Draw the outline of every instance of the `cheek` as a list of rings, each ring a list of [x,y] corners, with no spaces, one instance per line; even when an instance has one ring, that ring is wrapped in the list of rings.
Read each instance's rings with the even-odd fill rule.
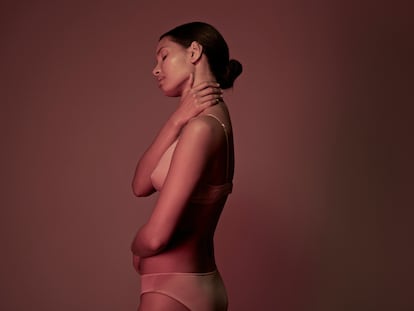
[[[162,64],[162,70],[165,78],[161,87],[161,88],[165,95],[174,97],[176,96],[180,96],[182,91],[183,86],[187,80],[191,71],[185,61],[182,57],[175,57],[170,59]]]
[[[173,97],[180,96],[183,90],[183,88],[189,76],[190,75],[184,72],[175,72],[174,74],[170,76],[166,76],[161,87],[161,88],[165,95]]]
[[[173,68],[177,71],[185,70],[188,65],[188,64],[186,61],[185,55],[180,54],[178,55],[171,56],[168,62],[168,65]]]

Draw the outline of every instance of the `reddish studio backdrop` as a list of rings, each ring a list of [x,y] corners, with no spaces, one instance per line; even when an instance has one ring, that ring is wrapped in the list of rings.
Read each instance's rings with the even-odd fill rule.
[[[404,75],[412,50],[405,35],[412,25],[408,9],[394,5],[325,1],[251,1],[240,3],[213,0],[204,3],[189,1],[33,1],[3,2],[1,6],[1,63],[2,67],[1,118],[2,144],[0,310],[135,310],[139,301],[139,279],[132,268],[129,247],[135,232],[150,214],[155,197],[136,199],[131,192],[130,183],[137,160],[176,105],[177,99],[163,97],[150,73],[155,63],[154,50],[160,34],[181,23],[198,20],[210,23],[220,30],[230,46],[231,56],[244,64],[244,72],[224,97],[232,114],[237,161],[234,188],[217,229],[216,240],[217,261],[229,293],[230,311],[270,310],[404,310],[413,307],[408,285],[414,273],[407,268],[414,259],[409,247],[410,221],[409,195],[412,153],[408,119],[409,75]]]

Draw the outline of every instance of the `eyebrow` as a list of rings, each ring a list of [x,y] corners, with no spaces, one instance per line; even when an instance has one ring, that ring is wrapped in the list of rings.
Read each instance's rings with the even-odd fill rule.
[[[165,48],[165,46],[162,46],[157,50],[156,55],[158,55],[160,53],[163,48]]]

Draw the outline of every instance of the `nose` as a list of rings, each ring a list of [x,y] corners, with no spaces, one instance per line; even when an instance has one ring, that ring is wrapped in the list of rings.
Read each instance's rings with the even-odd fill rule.
[[[160,70],[158,65],[158,63],[152,71],[152,74],[156,77],[158,77],[159,73],[160,75]]]

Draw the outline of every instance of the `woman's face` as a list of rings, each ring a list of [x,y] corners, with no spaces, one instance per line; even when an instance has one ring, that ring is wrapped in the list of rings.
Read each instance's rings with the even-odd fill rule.
[[[181,96],[185,83],[188,79],[193,67],[190,58],[191,54],[189,50],[172,41],[167,37],[163,37],[159,42],[156,48],[156,65],[153,70],[153,74],[157,79],[159,87],[163,91],[165,95],[174,97],[177,96]]]

